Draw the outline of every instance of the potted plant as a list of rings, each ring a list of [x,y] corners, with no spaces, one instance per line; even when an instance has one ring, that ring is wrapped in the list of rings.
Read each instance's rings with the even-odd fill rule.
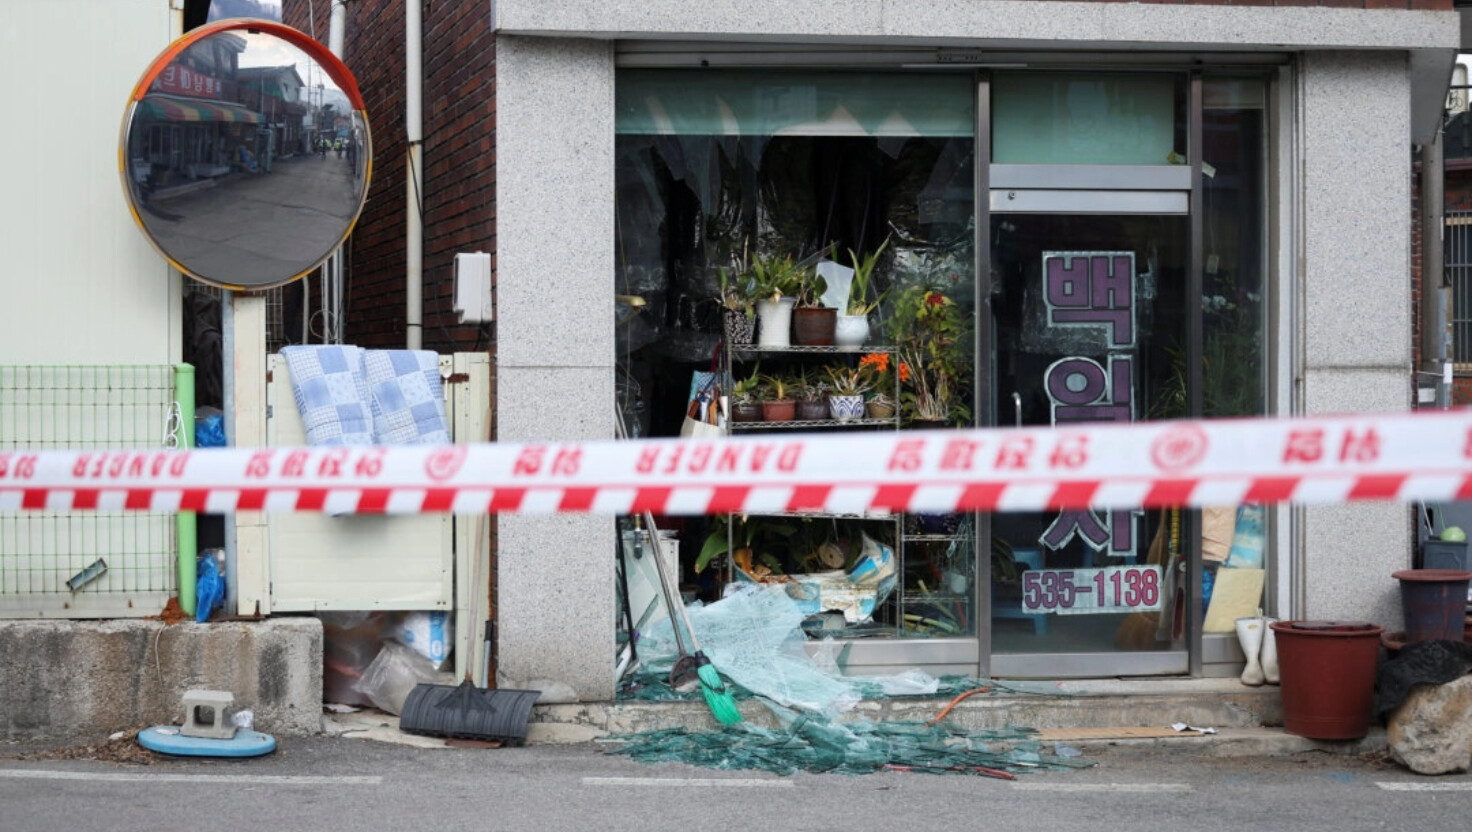
[[[790,380],[780,375],[772,374],[763,377],[764,394],[762,400],[763,421],[772,422],[792,421],[795,416],[796,402],[792,395],[793,386]]]
[[[829,419],[828,390],[827,382],[816,376],[815,370],[803,369],[795,382],[796,408],[796,419],[804,421],[815,421]]]
[[[902,291],[896,299],[891,326],[893,341],[899,348],[898,372],[902,387],[900,403],[903,415],[913,426],[940,427],[960,424],[969,419],[970,412],[963,402],[961,392],[969,366],[965,322],[958,306],[939,289],[931,286],[911,286]]]
[[[827,289],[826,280],[818,274],[814,266],[801,266],[797,276],[798,286],[792,320],[792,339],[795,344],[809,346],[830,346],[834,344],[837,315],[838,309],[823,306],[822,296]]]
[[[861,259],[851,248],[848,252],[854,273],[850,283],[850,289],[844,314],[836,317],[835,343],[840,346],[854,347],[861,346],[868,340],[870,333],[868,316],[881,302],[885,293],[875,293],[875,288],[871,281],[877,262],[891,240],[887,237],[876,250]]]
[[[894,389],[891,375],[891,355],[883,352],[873,352],[865,355],[860,359],[860,367],[868,369],[871,375],[873,391],[865,402],[865,416],[872,419],[893,419],[898,405],[897,401],[888,393]]]
[[[729,345],[742,346],[751,344],[754,338],[756,321],[755,304],[755,279],[744,269],[734,276],[726,267],[719,267],[718,272],[720,283],[720,301],[723,311],[723,325],[725,337]]]
[[[758,364],[753,369],[751,375],[745,378],[732,380],[731,418],[733,422],[758,422],[762,420],[762,406],[758,397],[762,381]]]
[[[825,369],[832,383],[829,399],[829,407],[832,418],[842,422],[862,418],[864,414],[864,394],[873,388],[873,369],[861,362],[858,366],[852,367],[828,365]]]
[[[785,347],[790,345],[790,326],[793,306],[796,302],[796,295],[801,287],[801,268],[790,255],[784,256],[773,255],[768,257],[756,256],[751,263],[752,291],[756,298],[755,309],[760,325],[758,343],[762,346]]]

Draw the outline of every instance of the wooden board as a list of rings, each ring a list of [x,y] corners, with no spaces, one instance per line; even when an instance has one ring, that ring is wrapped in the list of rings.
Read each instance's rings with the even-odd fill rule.
[[[1038,738],[1045,741],[1133,739],[1203,736],[1203,732],[1194,730],[1176,731],[1166,727],[1142,726],[1126,726],[1122,727],[1088,727],[1039,729]]]

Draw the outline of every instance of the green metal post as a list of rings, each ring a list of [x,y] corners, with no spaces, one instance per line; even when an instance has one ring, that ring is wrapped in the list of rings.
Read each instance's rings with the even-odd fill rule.
[[[196,612],[196,581],[197,536],[196,515],[193,511],[179,511],[176,517],[178,551],[177,555],[178,597],[180,608],[186,616],[194,617]],[[191,365],[182,363],[175,366],[174,379],[175,400],[179,409],[181,441],[179,446],[185,449],[193,447],[195,370]]]

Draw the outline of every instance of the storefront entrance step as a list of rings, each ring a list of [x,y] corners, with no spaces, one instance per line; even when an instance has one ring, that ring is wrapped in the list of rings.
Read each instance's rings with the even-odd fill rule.
[[[1117,728],[1147,726],[1162,730],[1175,723],[1219,729],[1248,729],[1282,725],[1281,699],[1277,686],[1248,687],[1233,679],[1185,679],[992,682],[992,689],[957,702],[945,718],[963,730],[985,730],[1011,727],[1052,728]],[[534,707],[531,723],[580,725],[615,734],[681,727],[693,730],[712,730],[717,726],[704,701],[698,698],[680,701],[588,702]],[[930,721],[951,703],[951,697],[894,697],[865,700],[839,718],[844,721]],[[776,728],[776,720],[758,700],[748,699],[738,702],[744,717],[758,725]]]

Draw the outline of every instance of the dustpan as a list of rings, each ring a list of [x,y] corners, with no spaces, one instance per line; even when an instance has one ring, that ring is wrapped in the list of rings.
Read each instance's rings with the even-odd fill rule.
[[[478,688],[467,678],[459,686],[424,684],[415,685],[406,698],[400,716],[400,730],[419,735],[453,738],[499,741],[505,745],[520,746],[525,742],[532,707],[540,695],[540,691]]]

